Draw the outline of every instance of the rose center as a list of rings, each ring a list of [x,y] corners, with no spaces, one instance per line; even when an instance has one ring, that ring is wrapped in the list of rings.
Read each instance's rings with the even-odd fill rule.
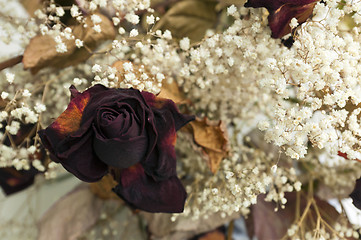
[[[102,133],[104,137],[109,138],[125,138],[123,137],[130,138],[135,137],[139,135],[141,131],[137,117],[133,110],[127,105],[121,105],[123,106],[118,106],[114,109],[109,107],[103,108],[98,116],[98,129]]]

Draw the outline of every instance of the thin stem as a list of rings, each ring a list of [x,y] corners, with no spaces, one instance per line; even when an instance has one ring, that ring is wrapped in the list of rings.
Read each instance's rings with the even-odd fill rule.
[[[2,71],[2,70],[7,68],[12,67],[22,62],[23,56],[24,55],[20,55],[0,63],[0,71]]]

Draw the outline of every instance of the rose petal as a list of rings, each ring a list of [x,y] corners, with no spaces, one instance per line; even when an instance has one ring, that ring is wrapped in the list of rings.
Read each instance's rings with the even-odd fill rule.
[[[274,38],[279,38],[291,32],[291,28],[289,25],[292,19],[293,18],[297,18],[299,24],[305,22],[312,13],[314,4],[316,3],[313,3],[309,4],[300,6],[296,6],[289,4],[282,5],[277,11],[275,11],[271,12],[268,18],[269,24],[270,27],[272,31],[272,35],[270,35]]]
[[[56,162],[60,162],[67,170],[82,180],[90,182],[98,180],[107,173],[107,166],[97,159],[91,147],[92,145],[92,133],[88,131],[91,126],[92,119],[94,118],[94,114],[84,120],[83,114],[91,97],[98,92],[104,91],[105,87],[100,85],[97,85],[82,93],[75,94],[69,104],[67,109],[47,128],[38,132],[44,146],[49,150],[51,159]],[[74,87],[71,87],[72,91],[75,92]]]
[[[98,159],[92,148],[94,134],[90,131],[79,138],[73,138],[72,140],[68,140],[61,144],[60,146],[67,149],[67,151],[63,151],[59,148],[55,151],[59,153],[55,155],[59,161],[63,166],[66,169],[77,177],[81,180],[88,182],[92,182],[100,180],[102,177],[108,173],[108,166]]]
[[[255,8],[264,7],[270,12],[268,19],[269,25],[272,31],[272,38],[280,38],[292,31],[289,25],[292,18],[297,18],[299,24],[300,24],[306,21],[312,13],[314,5],[316,4],[317,0],[297,0],[293,1],[283,0],[248,0],[244,7],[251,7]]]
[[[276,0],[248,0],[245,4],[244,6],[246,7],[250,7],[255,8],[264,7],[268,9],[269,11],[278,9],[280,6],[284,4],[282,1]]]
[[[356,180],[356,182],[355,187],[353,191],[350,195],[351,199],[352,198],[354,206],[358,208],[359,209],[361,209],[361,179],[360,179]]]
[[[80,130],[81,120],[82,122],[83,113],[92,95],[99,91],[103,91],[105,87],[100,85],[97,85],[93,87],[82,93],[75,93],[75,87],[71,85],[70,89],[73,96],[66,110],[48,127],[44,130],[40,130],[38,133],[41,138],[45,133],[48,137],[46,142],[47,146],[46,147],[52,152],[59,142],[63,140],[65,137],[70,135]],[[94,118],[94,114],[89,117],[85,120],[88,121]],[[84,126],[83,129],[87,130],[87,126]]]
[[[176,140],[176,131],[186,124],[190,121],[194,120],[194,116],[183,115],[178,110],[174,102],[168,99],[158,98],[151,94],[143,91],[142,94],[153,111],[155,128],[158,134],[157,143],[151,154],[142,164],[147,174],[151,176],[156,180],[162,180],[176,175],[176,156],[174,147]]]
[[[246,7],[250,7],[255,8],[264,7],[268,9],[266,10],[272,11],[276,10],[285,4],[291,4],[296,6],[296,5],[300,6],[301,5],[305,5],[314,2],[318,0],[295,0],[291,1],[287,0],[248,0],[245,4],[244,6]]]
[[[71,100],[81,94],[76,88],[74,85],[71,85],[69,89],[71,93]]]
[[[23,170],[19,171],[13,168],[10,167],[6,168],[0,168],[0,185],[4,192],[8,195],[15,193],[24,189],[32,185],[34,181],[34,177],[38,172],[35,168],[31,168],[31,169],[27,171]]]
[[[127,168],[143,160],[144,160],[148,147],[148,137],[145,130],[142,135],[128,139],[121,139],[117,138],[109,139],[105,139],[100,135],[95,127],[93,127],[95,134],[96,132],[93,142],[93,147],[96,154],[101,161],[108,165],[113,167],[122,169]]]
[[[185,200],[187,195],[179,179],[175,176],[163,181],[155,181],[150,177],[145,174],[144,170],[140,164],[138,164],[127,169],[122,170],[121,172],[119,184],[112,190],[129,204],[136,208],[150,212],[155,212],[178,213],[183,212]]]
[[[130,138],[135,137],[141,135],[144,129],[144,119],[140,122],[139,118],[133,109],[132,110],[128,104],[117,104],[117,106],[107,107],[101,107],[97,112],[97,119],[96,124],[97,128],[100,132],[99,133],[105,138],[116,138],[125,137]]]
[[[158,121],[159,125],[158,126],[162,125],[162,127],[158,129],[158,138],[157,143],[154,149],[150,155],[145,161],[141,162],[144,168],[148,175],[152,176],[156,180],[163,180],[176,175],[176,155],[175,151],[176,133],[174,127],[163,125]]]
[[[172,117],[174,121],[175,130],[177,131],[189,122],[194,120],[195,118],[194,116],[183,114],[180,113],[176,105],[172,100],[168,99],[160,98],[150,93],[146,92],[143,91],[142,94],[144,98],[148,105],[152,108],[153,112],[157,112],[161,115],[167,112],[171,113]],[[168,124],[170,123],[166,122],[164,123]]]

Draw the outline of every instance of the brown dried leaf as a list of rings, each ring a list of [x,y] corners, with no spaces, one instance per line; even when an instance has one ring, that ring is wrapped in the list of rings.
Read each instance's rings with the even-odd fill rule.
[[[74,39],[69,40],[63,39],[64,42],[67,46],[67,53],[58,53],[56,50],[56,43],[52,37],[48,35],[38,35],[31,40],[24,53],[23,59],[24,69],[31,69],[34,74],[35,73],[45,67],[51,67],[62,68],[77,64],[88,59],[92,55],[85,47],[79,48],[76,47]],[[92,28],[93,24],[89,16],[86,19],[87,28],[85,28],[81,25],[71,26],[75,39],[79,39],[83,40],[85,46],[92,50],[96,49],[103,41],[115,38],[115,30],[111,21],[103,15],[98,14],[102,20],[100,26],[102,31],[98,33]]]
[[[75,240],[96,222],[101,212],[102,205],[102,201],[94,196],[89,189],[89,185],[82,184],[59,200],[45,213],[38,223],[38,228],[39,232],[38,236],[38,240]]]
[[[225,233],[224,233],[218,229],[216,229],[212,231],[207,233],[202,236],[199,237],[198,240],[226,240],[226,238]]]
[[[212,28],[215,24],[217,19],[217,14],[215,10],[216,2],[210,1],[188,0],[180,1],[173,5],[155,26],[155,30],[159,29],[164,30],[169,29],[172,33],[173,37],[180,39],[184,37],[189,37],[193,41],[200,41],[203,37],[208,29]]]
[[[202,119],[197,118],[195,121],[190,122],[195,143],[202,148],[203,153],[207,159],[210,170],[214,173],[217,171],[221,162],[229,153],[228,136],[226,127],[222,121],[215,122],[211,121],[206,118]]]
[[[120,199],[112,190],[118,183],[115,181],[111,175],[105,175],[100,181],[92,183],[90,183],[90,190],[98,197],[102,199],[115,199],[120,200]]]
[[[170,99],[177,104],[183,104],[187,103],[190,104],[190,100],[185,97],[183,92],[180,91],[178,84],[174,81],[173,81],[170,83],[166,82],[168,81],[163,81],[161,90],[158,96],[159,97],[163,98]]]
[[[33,17],[35,16],[34,13],[36,10],[41,8],[43,0],[20,0],[20,2],[31,17]]]

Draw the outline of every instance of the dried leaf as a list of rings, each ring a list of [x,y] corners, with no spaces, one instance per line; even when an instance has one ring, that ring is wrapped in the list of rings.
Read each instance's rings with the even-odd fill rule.
[[[277,213],[274,209],[278,206],[273,202],[265,202],[265,195],[259,195],[256,205],[252,206],[250,217],[247,219],[248,231],[252,239],[253,236],[260,240],[275,240],[280,239],[287,234],[287,230],[295,220],[296,215],[297,200],[296,202],[297,195],[297,192],[286,193],[287,202],[284,209],[278,209]],[[314,198],[321,216],[326,222],[332,226],[337,220],[340,215],[330,204],[316,197]],[[305,230],[310,231],[316,228],[316,211],[313,206],[311,206],[307,216],[310,220],[312,217],[315,221],[305,220],[304,223]],[[304,211],[308,202],[305,194],[300,194],[300,213],[302,214]]]
[[[170,83],[166,82],[168,81],[163,81],[161,90],[158,96],[162,98],[165,98],[170,99],[173,101],[177,104],[183,104],[187,103],[190,104],[190,100],[185,98],[184,93],[180,91],[178,84],[174,81],[173,81]]]
[[[45,67],[51,67],[62,68],[77,64],[89,58],[91,54],[85,47],[77,48],[74,39],[69,40],[63,39],[64,42],[67,46],[67,52],[63,53],[58,53],[56,50],[56,43],[52,37],[48,35],[38,35],[31,40],[24,53],[23,59],[24,69],[31,69],[34,74],[35,73]],[[79,39],[83,40],[85,46],[92,50],[96,49],[103,41],[115,38],[115,30],[111,21],[103,15],[98,14],[102,20],[100,24],[101,32],[97,33],[92,27],[93,25],[90,17],[87,17],[86,22],[89,27],[85,28],[81,25],[71,26],[75,39]]]
[[[120,199],[112,190],[118,183],[115,181],[111,175],[105,175],[100,181],[92,183],[90,183],[90,190],[97,196],[102,199],[115,199],[120,200]]]
[[[212,1],[187,0],[178,2],[169,10],[167,12],[155,26],[155,30],[159,29],[164,30],[169,29],[172,33],[173,37],[180,39],[184,37],[189,37],[193,41],[200,41],[203,37],[208,29],[212,28],[215,24],[217,19],[217,14],[215,8],[217,3]]]
[[[217,171],[222,160],[227,156],[229,151],[228,136],[226,127],[222,121],[215,122],[211,121],[206,118],[202,119],[197,118],[195,121],[190,122],[191,127],[195,143],[200,146],[207,160],[210,169],[213,173],[217,172]]]
[[[224,232],[219,229],[216,229],[214,230],[202,235],[195,239],[196,240],[226,240],[226,236]]]
[[[36,10],[41,8],[43,4],[43,0],[20,0],[20,2],[31,17],[33,17],[35,16],[34,13]]]
[[[38,223],[39,235],[37,240],[75,240],[97,221],[100,214],[102,205],[102,201],[94,196],[89,189],[89,185],[82,184],[59,200],[45,213]]]
[[[211,215],[206,219],[191,220],[191,219],[180,215],[174,223],[170,219],[172,215],[171,214],[157,213],[156,214],[152,213],[141,212],[141,216],[143,216],[147,220],[148,224],[148,229],[154,239],[161,240],[166,240],[170,239],[175,240],[179,240],[188,239],[198,234],[207,232],[225,224],[233,220],[234,219],[239,218],[239,214],[235,213],[222,219],[221,214],[217,213]]]

